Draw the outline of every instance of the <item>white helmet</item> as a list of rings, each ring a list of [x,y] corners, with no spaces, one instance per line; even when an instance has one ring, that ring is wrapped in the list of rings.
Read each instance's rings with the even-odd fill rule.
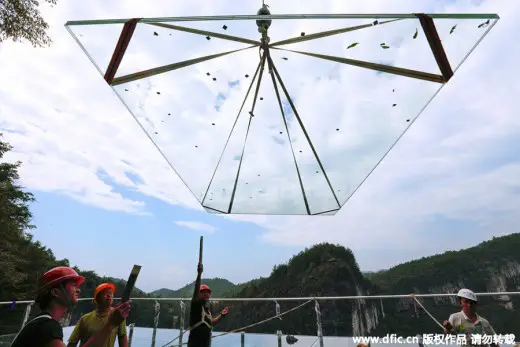
[[[477,302],[477,296],[470,290],[465,288],[458,291],[457,297],[462,298],[463,298]]]

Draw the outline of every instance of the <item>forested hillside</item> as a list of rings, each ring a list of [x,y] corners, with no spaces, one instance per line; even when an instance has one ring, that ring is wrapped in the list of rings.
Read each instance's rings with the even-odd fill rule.
[[[458,251],[447,252],[440,255],[426,257],[399,265],[386,271],[377,273],[371,277],[371,281],[384,293],[404,294],[412,292],[419,293],[455,293],[461,288],[466,287],[478,292],[495,292],[518,291],[520,280],[520,234],[516,233],[507,236],[497,237],[473,247]],[[480,298],[479,312],[490,320],[495,329],[505,334],[512,333],[520,336],[520,314],[517,310],[520,305],[520,296],[497,296]],[[436,329],[430,318],[420,312],[418,318],[413,318],[410,312],[416,311],[409,300],[400,300],[393,303],[389,301],[385,307],[393,318],[384,320],[384,324],[378,326],[378,331],[400,331],[404,333],[418,332],[421,328],[426,326],[432,329]],[[457,307],[456,299],[437,298],[424,300],[424,304],[429,311],[440,320],[446,319]]]
[[[309,249],[274,270],[270,277],[244,289],[238,296],[245,297],[322,296],[384,294],[456,293],[460,288],[470,288],[476,292],[495,292],[516,291],[520,290],[520,233],[492,239],[472,248],[423,258],[402,264],[387,270],[370,273],[365,276],[359,273],[353,255],[342,247],[323,244]],[[420,333],[438,333],[439,329],[430,317],[411,299],[364,300],[325,302],[321,305],[323,330],[325,335],[356,335],[360,334],[381,335],[395,333],[404,336],[411,336]],[[499,333],[520,335],[520,314],[516,308],[520,306],[520,296],[501,295],[479,298],[479,313],[488,319]],[[273,333],[280,328],[287,334],[316,334],[315,314],[309,306],[305,312],[291,313],[281,321],[275,320],[255,328],[256,332]],[[274,315],[274,303],[241,304],[235,309],[239,310],[224,323],[226,330]],[[433,299],[419,299],[426,309],[440,321],[448,318],[450,314],[461,309],[454,297],[440,297]],[[284,311],[297,304],[284,304]]]
[[[374,292],[373,286],[361,273],[354,256],[350,250],[343,247],[324,243],[317,245],[300,253],[289,260],[287,264],[276,266],[268,278],[245,287],[237,296],[242,297],[293,297],[369,295]],[[348,301],[325,301],[320,303],[322,325],[328,335],[351,335],[353,322],[360,326],[366,326],[367,322],[365,313],[371,315],[374,311],[374,307],[361,302],[354,305]],[[314,303],[312,302],[307,305],[286,315],[280,320],[276,319],[253,328],[250,332],[261,332],[274,333],[279,329],[288,334],[304,334],[311,335],[316,333],[316,319]],[[274,315],[276,306],[274,302],[253,302],[233,305],[233,312],[218,328],[225,330],[232,329],[259,321]],[[302,303],[302,302],[280,302],[281,311],[285,311]]]
[[[232,292],[237,286],[233,283],[225,279],[218,278],[214,278],[208,279],[203,278],[201,282],[207,285],[212,289],[212,294],[216,297],[220,297],[227,294]],[[194,282],[193,282],[177,290],[175,290],[164,288],[151,292],[150,295],[163,298],[169,297],[172,298],[176,298],[181,297],[186,298],[190,298],[193,296],[194,286]]]

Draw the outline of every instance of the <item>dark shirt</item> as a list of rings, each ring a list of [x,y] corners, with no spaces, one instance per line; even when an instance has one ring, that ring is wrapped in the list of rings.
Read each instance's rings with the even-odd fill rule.
[[[210,308],[208,303],[207,303],[202,300],[192,300],[190,310],[190,327],[197,325],[197,327],[190,331],[188,341],[188,347],[207,347],[211,346],[211,331],[212,321]],[[199,324],[203,318],[203,309],[205,314],[204,316],[204,320],[208,325],[203,323]],[[206,305],[209,307],[204,307]]]
[[[12,342],[11,347],[43,347],[50,342],[57,339],[63,341],[63,330],[60,324],[49,316],[48,313],[42,313],[27,323]]]

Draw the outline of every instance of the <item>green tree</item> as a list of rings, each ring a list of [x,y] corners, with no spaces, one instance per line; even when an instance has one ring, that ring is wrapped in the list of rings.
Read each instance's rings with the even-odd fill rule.
[[[12,163],[1,162],[0,165],[0,232],[2,236],[0,239],[0,297],[4,297],[4,293],[17,295],[21,294],[18,287],[26,280],[27,274],[23,271],[24,265],[30,261],[24,256],[32,239],[25,232],[34,227],[31,223],[32,216],[28,205],[35,200],[32,194],[24,191],[21,186],[16,183],[19,178],[18,169],[21,164],[20,162]],[[0,159],[3,159],[4,155],[12,149],[10,145],[0,140]]]
[[[47,34],[48,25],[41,15],[39,9],[40,1],[36,0],[0,0],[0,42],[10,39],[16,42],[18,41],[27,40],[35,47],[48,46],[53,42]],[[56,4],[58,0],[45,0],[43,1],[52,6]]]

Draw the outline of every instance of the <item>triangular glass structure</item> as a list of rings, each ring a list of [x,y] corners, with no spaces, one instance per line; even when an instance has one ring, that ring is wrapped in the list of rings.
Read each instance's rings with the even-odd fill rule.
[[[226,214],[334,215],[360,186],[498,20],[496,14],[382,14],[378,15],[297,15],[151,18],[144,19],[73,21],[66,24],[67,28],[161,153],[208,212]]]

